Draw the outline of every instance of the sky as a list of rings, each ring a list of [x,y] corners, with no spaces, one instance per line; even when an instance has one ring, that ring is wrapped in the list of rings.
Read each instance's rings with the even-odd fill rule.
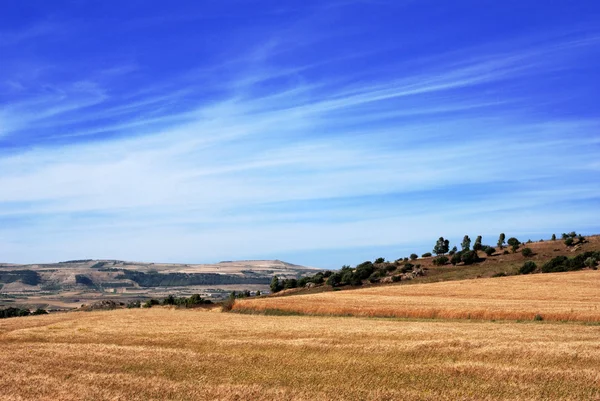
[[[600,233],[600,2],[592,0],[542,2],[537,0],[309,0],[87,1],[3,0],[0,16],[0,262],[29,263],[81,259],[112,259],[161,262],[202,263],[244,259],[274,259],[323,268],[336,268],[382,257],[390,260],[431,251],[439,235],[458,245],[465,233],[494,245],[500,231],[523,240],[536,240],[565,232]]]

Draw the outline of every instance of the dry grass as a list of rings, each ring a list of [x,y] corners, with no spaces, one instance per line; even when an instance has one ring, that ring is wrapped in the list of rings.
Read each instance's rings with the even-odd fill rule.
[[[5,400],[149,400],[236,399],[359,400],[523,400],[546,399],[585,400],[600,399],[600,327],[571,324],[407,321],[330,317],[244,315],[155,308],[148,310],[123,310],[8,319],[0,323],[0,399]]]
[[[575,272],[453,281],[427,284],[383,286],[348,291],[330,292],[284,297],[274,297],[239,300],[234,306],[234,310],[255,312],[280,311],[319,315],[345,315],[379,317],[468,319],[489,319],[532,320],[538,313],[544,320],[559,321],[582,321],[595,322],[600,321],[600,271],[581,271]]]

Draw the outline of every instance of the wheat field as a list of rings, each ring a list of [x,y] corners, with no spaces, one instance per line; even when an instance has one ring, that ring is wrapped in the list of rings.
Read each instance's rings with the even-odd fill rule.
[[[573,323],[516,322],[420,321],[362,318],[248,315],[153,308],[145,309],[86,312],[8,319],[0,322],[0,400],[194,400],[199,399],[232,400],[318,400],[546,400],[600,400],[600,327]]]
[[[538,315],[544,320],[557,321],[579,321],[600,322],[600,271],[587,270],[566,273],[503,277],[423,284],[382,286],[360,289],[282,297],[272,297],[240,300],[235,303],[234,310],[242,312],[267,312],[278,311],[317,315],[345,315],[379,317],[422,318],[532,320]]]

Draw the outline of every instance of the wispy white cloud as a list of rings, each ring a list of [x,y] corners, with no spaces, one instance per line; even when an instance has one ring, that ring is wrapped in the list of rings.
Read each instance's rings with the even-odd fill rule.
[[[537,231],[562,226],[588,227],[590,216],[600,217],[589,203],[574,211],[552,205],[600,198],[597,185],[588,185],[599,167],[594,162],[600,120],[562,117],[543,118],[523,112],[524,94],[490,97],[484,93],[492,83],[526,79],[560,63],[561,49],[584,51],[598,42],[590,40],[561,45],[543,46],[511,53],[490,53],[458,60],[441,55],[433,67],[361,79],[310,79],[312,67],[291,69],[269,65],[269,46],[245,76],[232,76],[220,83],[208,82],[212,96],[197,92],[202,82],[186,87],[179,84],[171,92],[149,90],[124,101],[95,81],[78,81],[57,92],[5,106],[0,113],[0,137],[9,138],[51,128],[53,132],[38,134],[46,138],[74,141],[59,146],[30,144],[0,156],[0,221],[14,222],[0,227],[0,256],[15,261],[85,257],[114,257],[126,259],[209,260],[250,257],[281,252],[364,246],[386,246],[469,232],[519,231],[525,226]],[[272,87],[264,85],[270,78],[287,78]],[[587,160],[583,163],[560,163],[559,160]],[[115,132],[109,139],[97,134]],[[502,184],[502,193],[493,189]]]

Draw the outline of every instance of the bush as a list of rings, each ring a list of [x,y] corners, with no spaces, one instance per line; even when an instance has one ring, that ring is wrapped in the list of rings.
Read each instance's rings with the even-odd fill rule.
[[[535,271],[537,267],[537,265],[532,261],[528,261],[524,263],[518,271],[519,274],[529,274]]]
[[[491,247],[489,247],[489,246],[485,248],[484,251],[488,257],[489,256],[490,256],[494,254],[496,250],[495,248]]]
[[[444,256],[439,256],[433,259],[433,264],[437,266],[442,266],[448,263],[449,261],[448,257]]]
[[[584,262],[585,266],[592,268],[596,267],[597,261],[596,259],[592,257],[588,257]]]
[[[451,265],[455,265],[461,262],[462,252],[457,252],[453,254],[450,260],[450,262],[453,264]]]
[[[474,263],[478,263],[479,259],[476,251],[466,251],[461,253],[461,260],[465,265],[469,265]]]
[[[362,280],[366,279],[372,274],[374,270],[374,266],[373,265],[369,260],[358,265],[355,270],[355,275],[361,279]]]
[[[401,268],[401,272],[404,273],[406,273],[412,271],[414,267],[414,265],[410,263],[405,263],[405,265]]]
[[[554,241],[556,240],[556,235],[554,234],[552,234],[551,240]]]
[[[524,257],[529,257],[533,256],[533,252],[531,248],[523,248],[521,252]]]
[[[573,245],[574,243],[574,239],[570,237],[564,240],[565,245],[569,247]]]
[[[507,255],[510,253],[506,250],[504,250],[503,253],[503,255]]]
[[[270,289],[272,293],[276,293],[282,290],[283,288],[283,283],[281,282],[280,281],[277,276],[273,276],[273,277],[270,284]]]
[[[48,314],[48,313],[45,309],[39,308],[38,308],[32,313],[30,314],[35,315],[41,315]]]
[[[154,299],[149,299],[151,300],[147,300],[143,305],[144,308],[151,308],[152,306],[159,305],[160,303],[158,300]]]
[[[410,259],[413,260],[414,260],[418,259],[418,255],[413,253],[410,255]]]
[[[492,277],[494,278],[499,277],[504,277],[508,275],[504,272],[498,272],[500,273],[496,273],[491,276]]]
[[[429,252],[422,254],[423,259],[424,258],[433,256],[432,255],[432,253]]]
[[[332,287],[336,287],[340,286],[342,281],[341,278],[341,274],[339,273],[335,273],[328,277],[326,284],[332,286]]]
[[[395,271],[397,268],[397,266],[393,264],[388,264],[385,266],[385,270],[389,272]]]
[[[533,319],[535,321],[543,321],[543,317],[539,314],[536,314]]]
[[[376,271],[369,277],[369,281],[372,283],[376,283],[380,281],[380,273],[377,271]]]
[[[378,258],[377,258],[374,263],[377,264],[385,263],[385,259],[382,257]]]
[[[393,276],[392,277],[392,282],[397,282],[401,281],[401,276],[399,275],[395,275]]]

